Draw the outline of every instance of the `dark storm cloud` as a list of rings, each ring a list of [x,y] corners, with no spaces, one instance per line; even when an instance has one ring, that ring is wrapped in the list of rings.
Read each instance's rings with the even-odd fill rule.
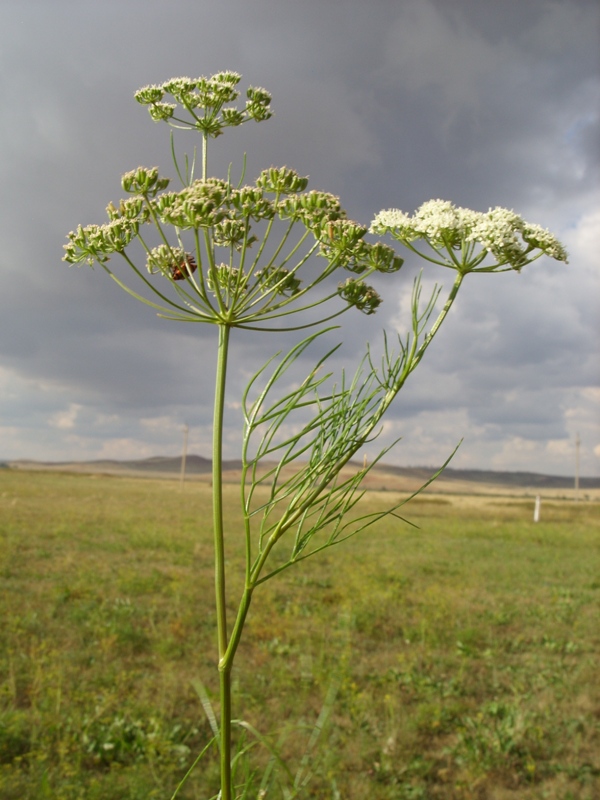
[[[570,266],[536,263],[520,276],[472,276],[440,337],[393,410],[384,436],[406,435],[399,461],[432,464],[467,430],[470,450],[461,454],[465,464],[563,471],[566,442],[581,428],[588,473],[599,470],[593,447],[600,446],[593,408],[598,398],[597,352],[598,110],[598,5],[588,0],[498,0],[419,0],[367,2],[240,0],[226,3],[144,0],[99,3],[56,1],[51,4],[6,2],[0,9],[0,93],[4,110],[0,130],[0,409],[1,457],[62,457],[166,453],[184,420],[192,426],[192,445],[208,454],[213,330],[199,325],[173,325],[127,297],[99,268],[68,268],[60,261],[65,234],[79,223],[103,222],[107,202],[121,197],[120,175],[138,164],[158,165],[172,176],[166,127],[153,124],[132,97],[134,89],[178,75],[200,75],[231,68],[244,74],[243,84],[265,85],[273,94],[274,118],[264,125],[248,124],[214,142],[209,168],[222,176],[232,160],[238,175],[243,152],[248,151],[248,179],[270,164],[286,164],[311,177],[311,186],[339,193],[351,216],[366,224],[381,207],[397,206],[409,211],[434,196],[483,210],[500,203],[560,233],[573,253]],[[340,332],[328,334],[328,344],[340,337],[345,345],[332,362],[337,367],[363,355],[367,339],[380,348],[382,328],[402,330],[414,267],[409,258],[405,270],[382,285],[385,303],[376,318],[346,317]],[[231,388],[237,390],[274,347],[264,337],[245,334],[235,339]],[[450,276],[426,270],[426,285]],[[191,152],[192,140],[181,136],[182,145]],[[278,336],[277,348],[293,338]]]

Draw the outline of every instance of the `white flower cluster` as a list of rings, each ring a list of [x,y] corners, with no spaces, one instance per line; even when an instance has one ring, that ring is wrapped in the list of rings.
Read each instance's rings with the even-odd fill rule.
[[[432,200],[423,204],[412,217],[396,208],[380,212],[373,221],[371,225],[371,232],[381,234],[389,232],[400,241],[408,242],[423,238],[427,239],[433,246],[444,246],[457,236],[464,236],[470,228],[471,217],[475,212],[453,206],[452,202],[440,200]]]
[[[503,253],[513,254],[517,257],[521,254],[525,254],[537,249],[546,255],[559,261],[567,261],[567,252],[558,239],[548,230],[538,225],[527,222],[514,212],[497,206],[486,213],[476,214],[476,218],[469,236],[469,241],[478,242],[486,249],[495,255]]]
[[[444,258],[443,264],[467,272],[477,268],[489,253],[498,262],[492,267],[479,267],[487,271],[505,265],[518,270],[531,261],[543,254],[560,261],[567,261],[567,252],[555,236],[541,226],[528,223],[513,211],[498,207],[483,213],[455,206],[450,201],[432,200],[423,204],[412,217],[397,209],[382,210],[371,223],[370,232],[380,234],[390,233],[397,240],[410,247],[410,243],[419,240],[425,240],[436,252],[443,248],[450,256],[450,260]],[[458,258],[457,251],[461,251],[462,261]]]

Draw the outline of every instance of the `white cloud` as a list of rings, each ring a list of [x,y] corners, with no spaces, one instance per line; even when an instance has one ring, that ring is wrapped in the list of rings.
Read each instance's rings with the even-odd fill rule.
[[[123,438],[108,439],[103,442],[95,457],[100,459],[131,460],[141,459],[151,457],[158,454],[154,450],[153,446],[134,438],[123,437]]]
[[[101,412],[95,414],[91,423],[94,428],[110,428],[111,426],[115,426],[119,423],[121,418],[118,414],[112,413],[105,413]]]
[[[182,425],[179,423],[172,417],[165,415],[140,419],[140,426],[150,432],[154,432],[161,433],[168,432],[170,433],[177,429],[181,430]]]
[[[587,387],[582,389],[581,392],[584,399],[596,404],[596,411],[600,411],[600,386],[596,387]]]
[[[74,428],[76,426],[78,417],[82,407],[80,404],[75,403],[71,403],[67,409],[56,413],[51,416],[48,423],[53,427],[65,430]]]
[[[503,442],[500,451],[494,455],[491,461],[493,468],[499,470],[514,470],[519,471],[523,470],[527,471],[534,456],[545,449],[544,445],[517,436],[513,436]]]
[[[574,447],[573,442],[567,439],[562,439],[560,440],[552,440],[547,443],[546,450],[550,457],[554,459],[559,459],[563,462],[572,458],[573,450]]]
[[[600,193],[596,200],[595,206],[586,211],[584,211],[573,227],[565,232],[563,236],[569,251],[572,268],[576,271],[581,268],[592,270],[600,282],[600,272],[598,259],[600,251]]]

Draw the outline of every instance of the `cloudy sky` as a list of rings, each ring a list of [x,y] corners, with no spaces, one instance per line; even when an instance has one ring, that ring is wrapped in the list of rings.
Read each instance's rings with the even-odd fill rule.
[[[387,460],[400,465],[440,465],[459,439],[465,438],[453,466],[573,474],[576,433],[581,437],[581,474],[600,475],[599,285],[600,219],[599,143],[600,71],[598,55],[600,8],[596,0],[231,0],[0,0],[0,459],[135,458],[180,452],[183,424],[190,425],[190,450],[209,457],[215,329],[164,321],[123,293],[99,268],[69,267],[61,261],[65,235],[80,223],[105,222],[105,204],[121,198],[120,175],[142,163],[171,171],[167,126],[154,124],[132,97],[136,88],[180,75],[195,77],[227,69],[241,72],[245,85],[265,86],[273,95],[274,119],[235,130],[215,141],[210,165],[219,176],[248,151],[248,179],[270,164],[287,165],[312,178],[309,186],[338,194],[351,217],[366,224],[383,208],[398,207],[410,212],[432,197],[481,210],[504,205],[557,233],[570,252],[569,266],[542,259],[518,274],[470,275],[442,332],[392,410],[381,439],[404,438]],[[415,265],[410,261],[384,285],[385,302],[378,315],[349,317],[338,334],[344,345],[335,366],[355,364],[367,342],[380,343],[383,330],[402,330]],[[245,332],[234,339],[231,408],[245,376],[277,347],[272,340]],[[428,266],[424,282],[448,282],[452,275]],[[237,456],[235,429],[227,430],[227,456]]]

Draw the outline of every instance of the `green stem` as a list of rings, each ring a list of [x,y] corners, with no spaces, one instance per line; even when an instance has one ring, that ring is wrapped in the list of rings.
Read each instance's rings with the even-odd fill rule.
[[[435,322],[412,360],[412,362],[409,373],[413,371],[421,360],[427,348],[433,339],[446,317],[457,295],[466,274],[457,271],[457,274],[452,288],[446,301]]]
[[[220,748],[221,770],[221,800],[232,800],[231,775],[231,662],[223,663],[227,648],[227,625],[223,512],[222,483],[222,447],[228,348],[230,331],[229,326],[219,324],[219,330],[213,427],[213,455],[212,472],[213,494],[213,516],[215,559],[215,590],[219,663],[220,699]]]
[[[244,592],[239,605],[238,612],[233,628],[227,651],[222,659],[223,669],[230,671],[232,667],[236,651],[240,642],[247,615],[250,608],[252,597],[253,587],[249,588],[247,587]]]
[[[220,771],[221,787],[220,800],[232,800],[231,761],[231,721],[232,717],[231,704],[231,668],[219,671],[220,685],[220,704],[221,708],[220,713]]]

